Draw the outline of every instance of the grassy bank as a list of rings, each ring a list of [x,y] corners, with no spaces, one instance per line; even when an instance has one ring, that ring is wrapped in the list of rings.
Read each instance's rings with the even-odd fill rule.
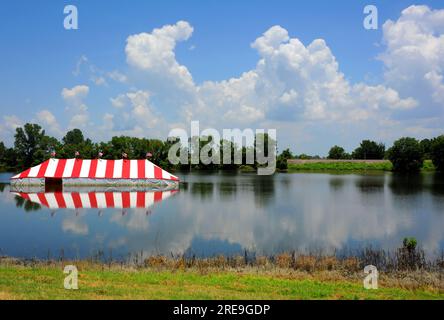
[[[367,290],[363,288],[364,272],[356,270],[354,263],[349,260],[336,264],[327,259],[315,269],[307,269],[301,265],[297,268],[291,267],[283,257],[275,263],[264,261],[249,266],[241,264],[237,267],[232,264],[225,263],[223,258],[207,259],[196,262],[191,266],[181,259],[154,258],[137,267],[124,264],[109,264],[84,261],[67,262],[36,262],[28,263],[5,259],[0,260],[0,299],[255,299],[433,299],[444,299],[444,286],[442,273],[434,271],[380,272],[378,290]],[[63,268],[69,264],[75,265],[79,272],[79,290],[65,290],[63,286],[64,277]]]
[[[396,281],[388,277],[383,277],[380,282],[380,290],[367,290],[363,288],[362,279],[358,278],[353,280],[334,272],[318,272],[314,273],[300,272],[291,272],[284,270],[277,270],[273,272],[267,272],[251,269],[223,271],[217,270],[210,270],[206,273],[202,273],[196,270],[163,271],[150,269],[126,269],[110,268],[103,269],[99,266],[84,266],[79,268],[79,290],[64,290],[63,285],[63,266],[59,265],[29,267],[21,266],[0,266],[0,299],[444,299],[444,292],[431,288],[426,287],[412,290],[397,286]]]
[[[305,160],[301,161],[295,160],[289,160],[288,165],[288,172],[309,171],[391,171],[393,167],[390,161],[367,161],[363,160],[361,161],[357,160],[353,161],[341,160],[343,161],[325,160]],[[431,171],[435,170],[432,161],[426,160],[424,163],[422,170],[425,171]]]

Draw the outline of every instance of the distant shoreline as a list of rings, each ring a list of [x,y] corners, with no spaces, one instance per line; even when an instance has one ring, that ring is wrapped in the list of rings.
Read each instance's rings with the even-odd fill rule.
[[[288,172],[307,171],[385,171],[389,172],[393,170],[393,164],[388,160],[344,160],[322,159],[288,159]],[[421,171],[435,171],[435,168],[431,160],[425,160]]]
[[[348,160],[324,159],[287,159],[288,169],[286,170],[276,170],[276,172],[290,173],[299,172],[333,171],[354,172],[376,171],[387,172],[393,172],[393,164],[388,160],[360,160],[352,159]],[[206,172],[210,173],[217,172],[229,172],[252,173],[257,171],[254,167],[248,165],[244,165],[237,169],[218,169],[194,168],[190,171],[180,169],[176,170],[172,169],[171,172]],[[435,172],[436,170],[431,160],[425,160],[421,172]],[[0,173],[17,173],[16,170],[8,170],[0,167]]]

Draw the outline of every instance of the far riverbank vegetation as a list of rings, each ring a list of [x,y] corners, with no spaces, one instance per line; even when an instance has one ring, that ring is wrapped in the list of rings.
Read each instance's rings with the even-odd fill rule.
[[[172,165],[168,160],[168,152],[171,146],[180,140],[170,138],[165,140],[120,136],[116,136],[105,142],[93,142],[90,138],[85,138],[83,132],[79,129],[74,129],[67,132],[61,140],[48,135],[40,125],[27,123],[22,127],[16,127],[13,146],[8,147],[0,140],[0,171],[17,172],[38,164],[54,156],[58,158],[77,158],[94,159],[100,154],[103,159],[122,159],[122,154],[126,154],[129,159],[142,159],[148,156],[150,161],[168,170],[239,170],[247,172],[255,172],[259,164],[256,162],[250,165],[245,164],[248,151],[255,152],[256,139],[253,146],[241,147],[232,142],[221,141],[217,142],[210,137],[199,142],[199,152],[208,145],[212,146],[209,152],[216,153],[223,159],[224,148],[222,148],[223,143],[231,148],[232,164],[205,164],[200,161],[198,164],[186,164]],[[409,137],[399,138],[387,151],[384,144],[369,140],[363,140],[357,148],[350,153],[340,146],[333,146],[326,157],[294,154],[288,149],[278,152],[276,166],[279,171],[322,170],[337,170],[341,171],[360,170],[372,170],[406,172],[417,172],[421,170],[431,170],[444,171],[444,135],[430,139],[419,140]],[[189,141],[184,142],[180,141],[182,152],[188,153],[188,159],[191,159]],[[234,164],[234,155],[237,151],[242,154],[242,164]],[[265,152],[268,156],[269,136],[264,133]]]

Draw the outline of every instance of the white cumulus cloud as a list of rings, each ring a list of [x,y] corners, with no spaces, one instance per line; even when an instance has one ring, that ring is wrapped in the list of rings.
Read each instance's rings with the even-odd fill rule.
[[[48,110],[45,109],[40,111],[36,114],[37,118],[37,123],[41,124],[48,132],[60,138],[63,134],[63,130],[62,132],[60,125],[57,120],[55,116]]]
[[[383,26],[383,39],[387,49],[379,57],[383,62],[386,68],[384,73],[386,84],[398,91],[400,95],[410,95],[420,102],[420,108],[409,114],[412,117],[442,117],[444,109],[444,84],[443,80],[444,64],[444,10],[433,10],[427,6],[421,5],[417,6],[411,6],[402,11],[401,15],[397,21],[388,20]]]
[[[88,96],[89,92],[89,87],[85,85],[79,85],[70,89],[68,88],[63,88],[61,95],[65,101],[67,105],[67,110],[71,115],[68,128],[84,128],[88,126],[89,120],[89,114],[87,105],[84,103],[84,99]]]
[[[127,38],[126,52],[128,64],[154,74],[160,78],[168,79],[180,87],[186,89],[194,86],[191,74],[185,66],[179,64],[176,59],[174,50],[178,41],[186,41],[193,33],[193,29],[188,22],[180,21],[173,25],[166,25],[159,29],[155,29],[150,33],[142,33],[133,35]]]

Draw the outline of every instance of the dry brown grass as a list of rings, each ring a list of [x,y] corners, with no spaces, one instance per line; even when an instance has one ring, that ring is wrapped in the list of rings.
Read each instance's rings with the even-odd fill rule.
[[[332,256],[328,256],[319,258],[316,263],[316,267],[315,268],[319,270],[333,270],[337,269],[340,265],[340,263],[336,257]]]
[[[19,298],[20,297],[16,295],[8,292],[0,291],[0,301],[5,300],[18,300]]]
[[[316,257],[307,255],[302,255],[296,258],[295,267],[297,269],[304,271],[312,272],[315,271],[316,263],[317,261]]]
[[[292,260],[293,260],[291,255],[287,253],[283,253],[276,256],[275,259],[276,266],[280,268],[290,268],[292,265]]]
[[[342,267],[347,271],[352,272],[358,272],[356,271],[360,270],[360,262],[358,258],[354,257],[348,257],[350,258],[346,258],[343,260],[341,262]]]

